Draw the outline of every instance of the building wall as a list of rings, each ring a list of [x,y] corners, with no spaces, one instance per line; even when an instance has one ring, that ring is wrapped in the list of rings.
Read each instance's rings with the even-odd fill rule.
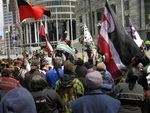
[[[30,46],[44,46],[45,42],[44,38],[40,37],[38,32],[39,32],[41,22],[41,20],[44,25],[47,31],[48,35],[48,39],[52,45],[53,44],[56,43],[61,40],[65,40],[66,37],[68,37],[73,40],[76,39],[76,21],[75,10],[76,0],[44,0],[40,1],[34,0],[30,0],[30,3],[36,6],[40,6],[48,8],[51,12],[51,17],[43,16],[40,21],[35,23],[36,22],[32,19],[28,19],[24,22],[25,24],[23,27],[24,37],[28,38],[25,40],[24,38],[25,45]],[[31,33],[31,35],[28,34]]]
[[[129,16],[133,24],[136,28],[142,39],[145,40],[148,38],[150,38],[150,32],[149,34],[150,28],[150,1],[148,0],[123,0],[124,1],[123,3],[124,7],[123,12],[122,14],[121,1],[121,0],[110,0],[108,1],[111,6],[113,6],[115,12],[118,17],[118,19],[123,23],[124,21],[124,25],[128,32],[130,31],[128,22],[126,19],[127,16]],[[83,26],[84,22],[84,20],[86,20],[86,23],[94,39],[97,40],[97,36],[99,33],[99,31],[100,27],[97,27],[97,24],[102,21],[98,20],[98,16],[101,16],[102,18],[103,12],[103,11],[105,3],[106,0],[78,0],[76,6],[76,23],[77,38],[82,38],[83,36],[83,34],[81,28]],[[94,15],[95,15],[93,19],[94,21],[93,25],[95,29],[95,33],[92,33],[92,22],[89,16],[86,17],[86,19],[85,19],[85,15],[91,15],[89,14],[94,13]],[[129,9],[125,10],[126,6],[125,3],[128,1],[129,3]],[[82,16],[82,22],[80,22],[79,23],[81,15]],[[86,3],[88,3],[88,5],[82,5]],[[98,11],[100,14],[101,15],[97,15]],[[122,20],[122,16],[123,14],[124,18]],[[87,2],[90,1],[91,1],[91,3]],[[90,8],[91,6],[91,10],[90,12]]]

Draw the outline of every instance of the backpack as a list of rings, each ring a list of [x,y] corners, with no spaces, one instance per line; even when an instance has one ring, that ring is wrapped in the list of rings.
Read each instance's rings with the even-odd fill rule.
[[[100,71],[100,72],[102,76],[103,82],[102,86],[104,84],[112,85],[113,86],[115,84],[113,79],[112,76],[111,76],[105,73],[107,72],[104,71]]]

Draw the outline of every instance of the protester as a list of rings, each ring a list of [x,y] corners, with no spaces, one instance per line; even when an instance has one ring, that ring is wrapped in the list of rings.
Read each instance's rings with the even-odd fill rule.
[[[87,73],[88,72],[86,67],[85,67],[83,59],[79,58],[75,61],[75,65],[77,65],[75,71],[79,77],[85,77],[85,76]]]
[[[85,80],[86,85],[89,89],[89,91],[83,96],[78,98],[72,102],[70,104],[70,108],[71,108],[73,113],[117,113],[117,110],[118,112],[120,106],[120,102],[117,100],[103,93],[100,89],[101,86],[103,82],[102,77],[102,75],[97,71],[93,71],[95,72],[91,72],[86,75]]]
[[[53,59],[54,63],[53,61],[54,68],[50,70],[49,69],[46,73],[46,77],[50,88],[55,88],[56,80],[57,82],[64,73],[63,69],[62,68],[62,63],[63,63],[61,58],[60,57],[56,57]]]
[[[58,111],[61,113],[72,113],[71,109],[69,109],[69,106],[70,102],[74,100],[83,95],[84,95],[84,89],[83,85],[80,80],[75,77],[75,73],[72,72],[73,68],[73,64],[69,61],[65,61],[67,62],[64,62],[64,74],[61,76],[60,81],[59,79],[56,83],[55,91],[56,90],[62,99],[62,100],[64,104],[64,106]]]
[[[87,53],[88,59],[92,59],[91,58],[92,54],[91,56],[92,50],[90,47],[90,45],[86,45],[86,49],[84,51],[88,52]]]
[[[63,105],[62,101],[58,93],[57,94],[55,90],[48,87],[48,83],[47,83],[46,79],[45,79],[39,75],[36,75],[32,78],[31,83],[31,87],[32,91],[31,93],[33,97],[36,104],[36,107],[37,113],[59,113],[58,110],[59,107],[60,109]]]
[[[137,68],[133,67],[131,67],[128,72],[126,82],[124,83],[119,83],[115,86],[110,95],[115,98],[121,101],[121,106],[118,112],[119,113],[142,113],[141,108],[142,110],[144,99],[145,93],[143,87],[137,83],[138,78],[139,74],[139,70]]]
[[[2,76],[0,82],[0,89],[1,89],[7,92],[13,89],[18,87],[22,87],[19,82],[20,81],[15,80],[17,79],[12,78],[12,74],[11,76],[12,72],[9,70],[5,69],[1,72]]]
[[[99,62],[97,65],[97,69],[96,70],[100,72],[102,76],[103,80],[103,82],[102,87],[101,85],[102,90],[106,92],[107,91],[111,91],[115,84],[115,83],[110,72],[108,71],[105,64],[103,63],[105,62]]]
[[[23,77],[19,74],[22,74],[20,73],[20,69],[19,68],[15,66],[12,72],[12,77],[17,80],[18,80],[21,85],[21,86],[26,87]]]
[[[45,78],[45,76],[43,72],[39,71],[40,67],[40,63],[39,60],[35,59],[33,59],[31,63],[31,70],[29,72],[25,73],[25,79],[24,79],[26,87],[29,91],[31,91],[31,87],[30,84],[31,86],[31,82],[32,78],[36,75],[39,75]]]
[[[20,88],[16,88],[10,91],[6,94],[5,95],[2,99],[2,101],[0,103],[0,113],[37,113],[36,110],[35,104],[32,96],[25,88],[21,87]]]
[[[89,62],[85,62],[84,64],[87,69],[88,72],[90,72],[94,71],[94,66]]]

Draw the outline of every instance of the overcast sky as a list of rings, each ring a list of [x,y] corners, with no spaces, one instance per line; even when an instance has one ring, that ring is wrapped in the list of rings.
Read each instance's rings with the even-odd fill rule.
[[[3,35],[3,14],[2,11],[3,13],[2,6],[2,0],[0,0],[0,35],[4,36]]]

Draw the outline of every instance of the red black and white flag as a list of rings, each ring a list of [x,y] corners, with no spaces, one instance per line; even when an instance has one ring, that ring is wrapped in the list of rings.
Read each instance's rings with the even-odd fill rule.
[[[143,41],[139,35],[137,31],[133,25],[130,19],[129,18],[129,23],[131,34],[132,39],[133,39],[138,46],[139,47],[142,45]]]
[[[46,45],[47,52],[50,54],[53,52],[53,49],[47,38],[47,33],[45,28],[42,22],[41,22],[39,34],[44,37],[45,37]]]
[[[98,40],[97,46],[100,51],[104,54],[107,60],[108,64],[107,66],[109,71],[110,71],[113,76],[114,79],[117,79],[119,75],[120,71],[119,73],[120,68],[121,68],[126,65],[130,65],[131,61],[132,58],[136,56],[142,57],[144,54],[137,45],[132,39],[128,33],[127,33],[122,24],[118,19],[116,15],[106,0],[105,9],[104,7],[104,12],[101,25],[100,34]]]
[[[42,22],[41,22],[39,34],[44,37],[46,37],[46,35],[47,33],[45,28]]]

